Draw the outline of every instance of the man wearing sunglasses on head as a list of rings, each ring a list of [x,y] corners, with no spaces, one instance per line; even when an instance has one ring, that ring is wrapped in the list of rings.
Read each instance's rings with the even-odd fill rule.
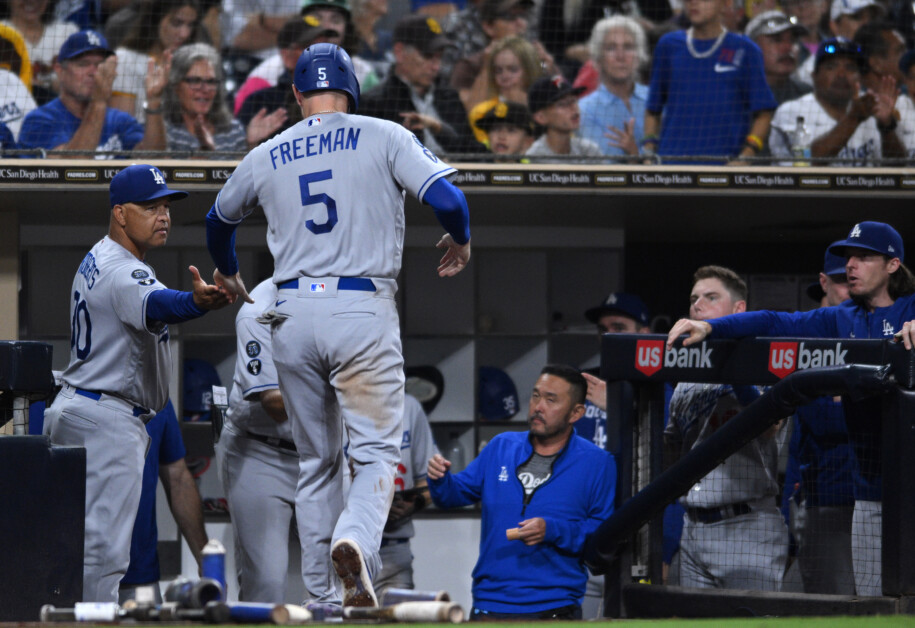
[[[792,138],[801,117],[811,136],[810,155],[813,159],[839,158],[829,160],[830,165],[845,166],[874,165],[883,158],[904,156],[904,147],[896,132],[897,121],[894,114],[896,95],[895,81],[888,76],[874,89],[861,90],[861,66],[863,58],[858,44],[839,38],[824,40],[817,49],[814,73],[814,92],[783,104],[776,110],[770,132],[769,143],[772,155],[777,158],[788,159],[791,155]],[[781,165],[792,165],[790,160]]]

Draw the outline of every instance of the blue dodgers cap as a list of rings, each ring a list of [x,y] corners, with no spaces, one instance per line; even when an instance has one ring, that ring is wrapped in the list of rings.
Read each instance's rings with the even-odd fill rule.
[[[600,304],[586,311],[585,316],[591,322],[597,324],[600,317],[606,314],[619,313],[627,316],[636,321],[639,325],[646,326],[650,324],[650,316],[647,308],[642,300],[636,295],[624,292],[613,292]]]
[[[839,255],[832,251],[832,247],[841,245],[841,241],[836,241],[829,245],[825,253],[822,273],[828,276],[833,277],[841,276],[844,280],[846,273],[846,258]],[[806,292],[809,298],[819,303],[825,295],[825,294],[818,280],[808,285]]]
[[[485,420],[504,420],[512,418],[520,410],[520,404],[515,384],[509,375],[504,371],[495,367],[481,366],[479,370],[479,413]]]
[[[162,171],[154,166],[146,164],[134,164],[122,170],[113,178],[110,184],[110,197],[111,207],[120,204],[142,202],[168,196],[175,200],[184,198],[188,196],[187,192],[170,189],[167,186],[165,176]]]
[[[107,41],[103,35],[93,30],[83,30],[69,36],[62,45],[57,56],[58,61],[62,61],[69,60],[84,54],[91,52],[98,52],[103,53],[106,57],[115,54],[109,47]]]
[[[904,262],[904,250],[902,238],[894,228],[886,223],[870,221],[857,223],[853,228],[846,239],[833,243],[829,248],[829,252],[847,258],[846,248],[859,248],[873,251],[891,258],[898,257],[900,262]]]

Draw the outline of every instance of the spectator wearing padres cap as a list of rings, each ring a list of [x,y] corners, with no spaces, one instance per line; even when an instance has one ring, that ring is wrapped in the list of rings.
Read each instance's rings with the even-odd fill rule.
[[[806,28],[790,19],[782,11],[773,10],[760,13],[746,25],[745,34],[757,44],[762,52],[766,80],[779,104],[796,99],[810,92],[812,88],[791,76],[798,67],[799,37],[807,32]]]
[[[403,125],[415,133],[422,143],[436,154],[479,152],[484,148],[474,138],[467,119],[467,114],[455,90],[438,84],[439,71],[443,51],[450,45],[439,24],[433,17],[408,16],[397,23],[393,32],[393,50],[395,62],[387,78],[380,84],[362,95],[360,106],[360,114],[389,120]]]
[[[904,147],[896,132],[897,123],[894,114],[896,98],[896,90],[894,81],[882,82],[877,90],[858,91],[861,78],[860,70],[863,60],[859,45],[842,39],[835,38],[823,41],[817,50],[813,93],[780,105],[773,118],[769,141],[772,157],[786,159],[781,165],[790,165],[791,135],[796,127],[798,117],[802,117],[812,137],[811,156],[815,158],[841,158],[829,161],[830,165],[843,166],[875,165],[884,157],[903,157]]]
[[[533,84],[528,94],[528,103],[534,119],[542,133],[526,153],[528,157],[537,157],[539,162],[592,163],[593,159],[569,159],[573,157],[598,158],[603,157],[599,147],[592,141],[574,136],[580,125],[581,116],[578,104],[578,96],[584,91],[583,87],[575,88],[561,74],[551,77],[542,77]]]
[[[150,62],[145,82],[147,120],[142,126],[133,116],[108,106],[116,73],[117,60],[102,34],[87,29],[70,35],[60,48],[54,68],[59,80],[59,97],[30,112],[23,122],[20,132],[19,142],[22,148],[41,148],[54,150],[83,151],[79,154],[67,154],[66,158],[84,158],[98,152],[140,150],[164,150],[166,145],[164,120],[161,114],[161,101],[167,82],[168,66]]]
[[[494,159],[498,162],[507,162],[518,161],[523,154],[529,149],[534,140],[533,133],[533,123],[529,110],[522,104],[510,102],[501,102],[491,109],[477,122],[477,126],[488,135],[491,152],[496,155],[504,155],[505,157]]]

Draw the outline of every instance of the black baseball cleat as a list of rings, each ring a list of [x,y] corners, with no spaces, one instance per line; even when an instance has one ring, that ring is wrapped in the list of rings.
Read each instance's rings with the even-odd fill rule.
[[[377,607],[378,603],[360,548],[355,542],[349,539],[340,539],[334,544],[331,554],[335,571],[341,580],[344,588],[343,599],[343,606],[368,607]]]

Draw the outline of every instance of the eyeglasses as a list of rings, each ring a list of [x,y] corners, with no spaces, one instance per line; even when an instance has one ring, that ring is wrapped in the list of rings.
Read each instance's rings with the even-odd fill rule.
[[[862,52],[860,47],[850,42],[842,42],[837,44],[827,44],[822,49],[822,54],[839,54],[860,55]]]
[[[191,87],[197,89],[204,87],[215,87],[219,84],[219,80],[215,78],[189,77],[186,77],[181,80]]]

